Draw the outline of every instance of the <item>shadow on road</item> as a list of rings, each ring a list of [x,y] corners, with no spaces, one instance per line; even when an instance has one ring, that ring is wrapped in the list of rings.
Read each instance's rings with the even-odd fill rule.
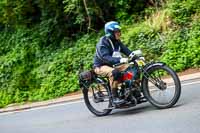
[[[121,109],[113,110],[112,114],[110,114],[114,116],[125,115],[131,115],[141,113],[145,113],[145,112],[154,110],[157,109],[153,107],[149,104],[145,104],[141,105],[138,105],[134,107],[125,109]]]
[[[158,109],[150,104],[143,104],[145,105],[140,105],[127,109],[122,109],[114,110],[112,114],[109,115],[116,116],[129,115],[133,115],[149,112],[159,110],[168,110],[166,109]],[[168,109],[173,109],[178,108],[184,105],[182,102],[180,105],[180,103]]]

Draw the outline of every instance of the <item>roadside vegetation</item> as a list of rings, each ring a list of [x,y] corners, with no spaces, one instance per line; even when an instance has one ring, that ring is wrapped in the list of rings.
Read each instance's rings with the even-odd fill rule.
[[[105,0],[98,1],[74,0],[52,0],[48,1],[42,0],[2,0],[0,3],[0,107],[4,107],[12,103],[18,103],[38,101],[50,99],[62,96],[68,93],[74,92],[79,90],[77,77],[80,66],[80,62],[84,62],[84,69],[90,69],[93,61],[93,56],[95,52],[95,46],[99,38],[104,34],[103,29],[105,22],[112,20],[120,21],[122,28],[122,40],[131,50],[140,49],[144,52],[146,60],[150,61],[152,60],[165,62],[178,72],[190,68],[200,68],[200,4],[199,0],[160,0],[156,1],[152,0],[110,0],[109,2]]]

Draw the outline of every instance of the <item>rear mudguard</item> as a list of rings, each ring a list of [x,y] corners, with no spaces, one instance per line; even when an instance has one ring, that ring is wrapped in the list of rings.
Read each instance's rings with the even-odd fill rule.
[[[88,90],[90,85],[93,83],[101,84],[104,85],[108,85],[106,80],[102,78],[96,77],[95,78],[92,82],[81,82],[83,81],[79,80],[79,85],[82,90],[83,91],[87,91]]]

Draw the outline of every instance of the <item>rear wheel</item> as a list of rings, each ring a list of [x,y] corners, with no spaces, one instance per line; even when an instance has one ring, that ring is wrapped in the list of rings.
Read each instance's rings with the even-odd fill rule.
[[[108,91],[108,87],[106,83],[102,80],[97,78],[88,88],[83,90],[84,100],[87,107],[91,112],[97,116],[105,116],[109,114],[112,110],[113,109],[109,109],[110,103],[111,103],[110,100]]]
[[[177,75],[172,69],[165,65],[157,65],[159,66],[154,66],[149,69],[148,70],[144,77],[143,84],[142,82],[143,87],[143,91],[145,96],[151,104],[158,108],[164,109],[165,108],[169,108],[176,104],[179,98],[180,98],[181,90],[181,86],[180,81]]]

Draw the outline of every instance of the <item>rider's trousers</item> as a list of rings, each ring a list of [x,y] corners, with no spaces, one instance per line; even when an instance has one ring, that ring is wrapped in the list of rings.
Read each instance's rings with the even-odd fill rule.
[[[123,71],[127,69],[129,66],[128,64],[124,64],[122,65],[121,65],[115,68],[105,65],[100,67],[96,67],[94,70],[96,74],[104,77],[108,77],[109,79],[110,86],[112,90],[117,88],[119,83],[119,82],[114,80],[114,78],[112,74],[112,72],[114,69],[118,69],[119,71]]]

